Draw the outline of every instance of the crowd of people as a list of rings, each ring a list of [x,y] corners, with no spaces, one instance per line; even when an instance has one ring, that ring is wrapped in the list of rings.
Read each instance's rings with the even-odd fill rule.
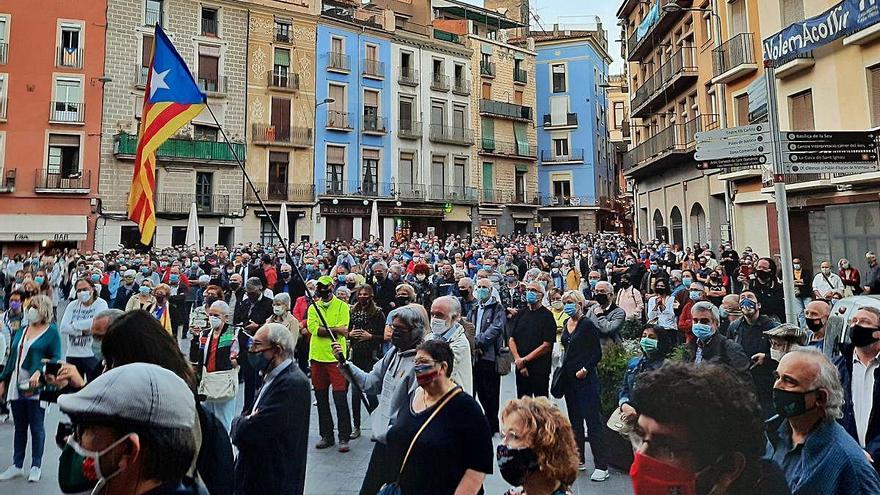
[[[69,249],[4,256],[0,265],[0,414],[13,417],[13,460],[0,479],[41,480],[47,404],[57,403],[64,418],[54,439],[62,449],[58,478],[62,491],[105,493],[304,494],[310,416],[315,405],[320,437],[314,449],[372,448],[360,494],[478,494],[495,468],[511,486],[510,494],[566,495],[591,460],[590,480],[599,483],[612,477],[612,466],[629,472],[635,494],[877,494],[880,488],[875,459],[880,459],[880,384],[880,304],[855,307],[840,336],[830,330],[843,299],[860,294],[880,294],[880,267],[873,252],[865,253],[868,268],[860,274],[846,259],[821,261],[816,275],[798,259],[782,260],[725,245],[681,247],[661,240],[641,243],[616,234],[524,234],[503,237],[414,235],[389,242],[346,240],[294,244],[85,252]],[[792,263],[796,321],[787,322],[780,263]],[[518,398],[500,405],[501,382],[512,374]],[[616,376],[608,362],[621,355],[627,363]],[[610,391],[617,400],[607,411],[602,402]],[[30,437],[31,467],[25,471],[25,455]],[[351,442],[368,433],[370,442]],[[618,455],[622,441],[629,456]]]

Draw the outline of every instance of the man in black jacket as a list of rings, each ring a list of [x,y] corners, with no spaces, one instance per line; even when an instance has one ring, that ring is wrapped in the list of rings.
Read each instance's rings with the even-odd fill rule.
[[[696,338],[687,345],[687,361],[700,365],[704,363],[721,364],[731,367],[745,381],[750,381],[748,371],[750,360],[739,344],[717,333],[720,320],[718,308],[708,301],[700,301],[692,306],[691,311],[693,324],[692,331]]]
[[[488,279],[481,279],[477,281],[475,292],[477,304],[470,310],[467,318],[475,327],[476,364],[474,366],[474,385],[475,395],[483,407],[493,433],[500,432],[498,416],[500,387],[500,376],[496,370],[497,352],[503,342],[507,318],[505,308],[492,295],[492,282]]]
[[[239,332],[239,343],[240,349],[247,349],[249,345],[249,335],[253,335],[267,320],[272,314],[272,300],[263,295],[263,285],[259,278],[253,277],[246,281],[245,290],[247,297],[237,305],[233,321],[244,328],[244,332]],[[252,404],[256,387],[256,373],[247,360],[240,360],[239,375],[245,386],[244,404],[243,412],[248,410]]]
[[[395,291],[398,284],[388,277],[388,265],[384,262],[377,262],[372,265],[373,282],[372,282],[376,303],[383,311],[387,315],[395,306],[394,300],[396,296]]]
[[[526,296],[527,307],[517,315],[512,327],[508,343],[515,365],[517,396],[548,396],[552,346],[556,338],[556,325],[552,312],[542,305],[544,290],[539,283],[533,282],[527,285]]]
[[[292,361],[294,341],[287,327],[280,324],[271,323],[259,328],[248,350],[250,356],[257,357],[263,382],[261,390],[252,407],[247,408],[244,414],[233,421],[230,436],[240,452],[235,465],[235,493],[240,495],[259,494],[301,495],[304,491],[310,409],[309,381]]]
[[[305,294],[305,287],[298,277],[294,277],[292,274],[292,267],[286,263],[282,263],[279,272],[278,280],[273,288],[273,294],[286,293],[290,296],[292,304],[300,297]]]
[[[750,358],[755,364],[749,369],[756,388],[757,397],[766,419],[775,414],[772,398],[772,390],[774,381],[773,374],[777,363],[770,359],[770,339],[764,332],[776,327],[779,323],[762,314],[762,308],[755,293],[745,290],[740,296],[740,306],[743,316],[728,327],[728,333]]]

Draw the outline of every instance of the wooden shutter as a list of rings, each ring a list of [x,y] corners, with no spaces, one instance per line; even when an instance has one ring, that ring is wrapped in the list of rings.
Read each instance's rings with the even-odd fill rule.
[[[141,62],[142,67],[149,67],[152,55],[153,45],[154,40],[152,35],[145,35],[143,39],[142,53],[142,57]]]
[[[880,126],[880,66],[876,66],[869,69],[870,73],[871,111],[872,109],[872,126]]]
[[[736,125],[740,126],[749,125],[749,98],[748,94],[744,94],[735,98],[736,121]]]
[[[379,96],[378,92],[374,91],[364,91],[364,105],[370,107],[378,107],[378,102]]]
[[[218,81],[219,58],[209,55],[199,54],[199,79],[203,79],[207,81]]]
[[[327,162],[333,164],[344,164],[345,162],[344,156],[345,152],[344,147],[334,146],[329,146],[327,149]]]
[[[795,95],[789,97],[791,124],[791,130],[804,130],[808,131],[815,130],[812,96],[811,89],[802,93]]]
[[[276,129],[276,136],[282,130],[287,130],[290,126],[290,100],[285,98],[272,97],[272,124]]]
[[[731,28],[732,32],[730,34],[731,38],[739,34],[747,32],[746,0],[736,0],[729,3],[728,6],[731,18]]]
[[[331,110],[340,111],[340,112],[345,110],[346,106],[344,99],[345,95],[345,87],[338,85],[330,85],[330,97],[335,101],[330,104]]]

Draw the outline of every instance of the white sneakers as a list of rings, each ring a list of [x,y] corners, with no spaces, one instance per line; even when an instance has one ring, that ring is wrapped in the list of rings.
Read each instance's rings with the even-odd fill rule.
[[[28,479],[28,482],[36,482],[40,481],[41,477],[41,468],[39,467],[31,467],[30,472]]]
[[[6,481],[18,478],[23,477],[25,472],[23,468],[18,468],[12,465],[0,474],[0,481]]]
[[[0,481],[6,481],[24,477],[25,473],[24,468],[18,468],[13,465],[8,468],[0,474]],[[41,478],[41,467],[31,467],[28,478],[28,482],[38,482]]]
[[[610,474],[609,474],[608,470],[595,469],[591,476],[591,481],[597,482],[601,482],[605,481],[610,478]]]

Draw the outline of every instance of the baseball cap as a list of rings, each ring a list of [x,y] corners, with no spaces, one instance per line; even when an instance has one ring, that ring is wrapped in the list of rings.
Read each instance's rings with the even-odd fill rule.
[[[191,390],[183,380],[171,371],[156,365],[147,363],[132,363],[112,369],[101,375],[77,393],[61,395],[58,399],[59,409],[77,421],[102,420],[114,423],[132,423],[140,425],[182,429],[191,429],[196,419],[195,398]]]
[[[334,282],[333,278],[328,275],[324,275],[320,277],[319,277],[317,281],[320,284],[326,286],[331,286],[335,283]]]

